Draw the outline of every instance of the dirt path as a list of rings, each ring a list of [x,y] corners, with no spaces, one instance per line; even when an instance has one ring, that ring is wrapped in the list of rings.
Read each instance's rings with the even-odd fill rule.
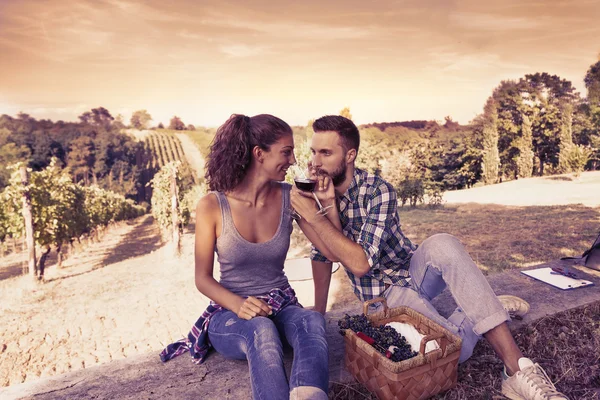
[[[180,139],[185,156],[187,160],[190,165],[196,172],[196,176],[200,178],[204,177],[205,160],[200,151],[191,139],[185,134],[180,133],[175,136]]]
[[[106,235],[102,241],[92,245],[83,252],[66,261],[63,268],[50,267],[47,271],[47,282],[34,285],[26,275],[8,279],[0,283],[0,386],[4,386],[85,367],[159,349],[170,342],[185,336],[197,316],[189,310],[204,309],[206,302],[189,283],[193,278],[192,257],[192,237],[189,233],[183,237],[183,257],[178,260],[170,256],[168,245],[160,248],[160,236],[151,216],[145,216]]]

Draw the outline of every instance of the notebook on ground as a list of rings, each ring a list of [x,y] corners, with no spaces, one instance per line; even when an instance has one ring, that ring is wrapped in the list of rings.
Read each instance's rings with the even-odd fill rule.
[[[521,273],[561,289],[565,290],[579,288],[593,285],[593,282],[586,280],[575,278],[573,278],[559,274],[552,274],[553,270],[549,267],[542,267],[544,268],[532,269],[534,270],[521,271]]]

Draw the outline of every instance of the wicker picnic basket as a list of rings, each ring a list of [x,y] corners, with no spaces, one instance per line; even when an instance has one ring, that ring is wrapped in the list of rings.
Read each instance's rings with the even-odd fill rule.
[[[425,399],[452,388],[456,385],[458,361],[462,342],[461,338],[419,313],[407,307],[388,308],[385,298],[378,298],[365,302],[362,310],[373,325],[378,326],[393,322],[404,322],[409,323],[425,336],[421,341],[419,354],[413,358],[398,362],[394,362],[381,354],[372,346],[357,336],[355,332],[349,329],[344,329],[344,339],[346,344],[345,365],[349,372],[381,400],[407,400]],[[378,302],[382,303],[384,310],[368,315],[368,306]],[[425,354],[425,345],[432,340],[436,340],[440,348]]]

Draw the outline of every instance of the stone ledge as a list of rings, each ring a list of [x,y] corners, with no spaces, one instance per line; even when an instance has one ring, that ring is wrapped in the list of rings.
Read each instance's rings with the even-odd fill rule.
[[[158,354],[153,353],[101,365],[50,378],[29,382],[0,389],[0,396],[3,400],[19,398],[32,399],[154,399],[205,399],[241,399],[250,398],[249,370],[246,361],[227,360],[214,351],[203,365],[195,365],[186,353],[164,364],[160,362]],[[600,273],[580,266],[575,266],[581,278],[593,281],[595,286],[571,290],[561,290],[521,274],[518,269],[487,277],[496,294],[512,294],[522,297],[531,304],[531,310],[522,321],[511,321],[510,326],[514,329],[549,315],[573,308],[600,301]],[[354,314],[361,312],[357,307],[333,310],[326,315],[329,349],[330,381],[347,382],[354,380],[343,368],[344,343],[338,332],[337,322],[345,313]],[[454,303],[449,293],[444,292],[433,301],[443,315],[449,315],[454,308]],[[573,261],[555,261],[542,266],[572,265]],[[287,351],[284,359],[289,373],[291,364],[291,352]]]

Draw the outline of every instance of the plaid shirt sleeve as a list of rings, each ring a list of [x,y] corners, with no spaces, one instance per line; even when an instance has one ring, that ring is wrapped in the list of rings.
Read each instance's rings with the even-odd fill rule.
[[[375,189],[367,207],[367,215],[359,236],[357,243],[363,247],[368,261],[371,268],[379,263],[381,249],[388,239],[390,235],[390,224],[394,221],[397,210],[397,196],[395,191],[385,184],[381,184]]]
[[[331,263],[331,261],[326,258],[313,244],[311,247],[310,258],[311,260],[316,261]]]

